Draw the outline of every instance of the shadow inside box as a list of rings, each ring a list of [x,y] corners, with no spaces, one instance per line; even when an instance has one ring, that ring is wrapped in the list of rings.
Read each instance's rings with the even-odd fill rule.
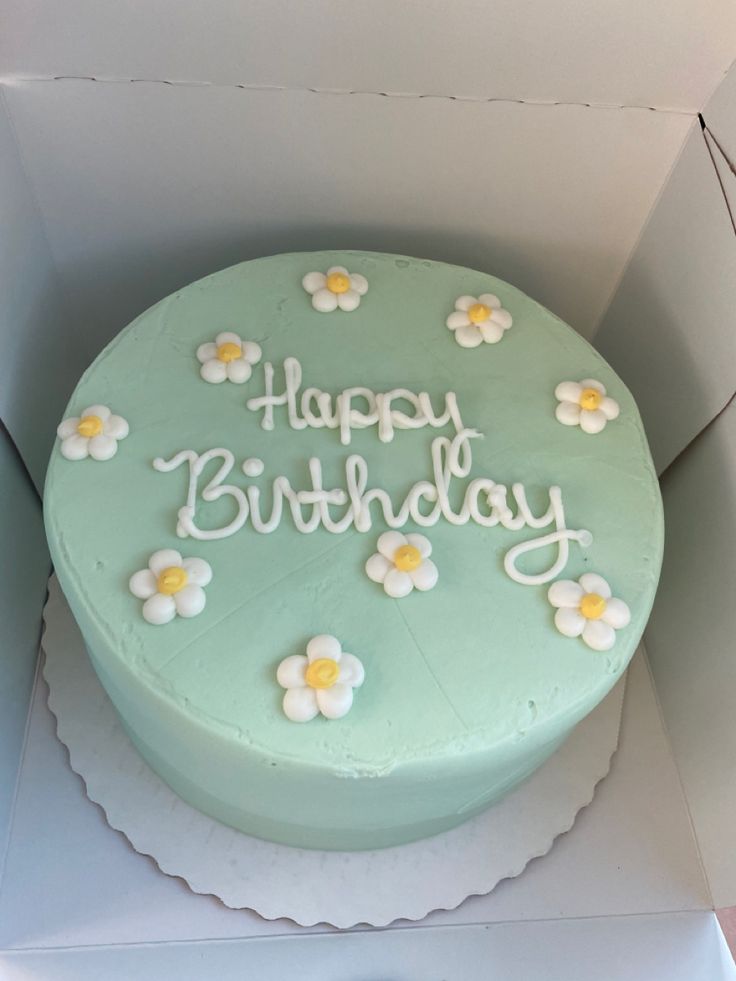
[[[718,359],[719,348],[725,352],[727,345],[716,336],[726,329],[720,324],[717,309],[696,326],[703,352],[697,355],[692,336],[692,322],[685,312],[684,295],[690,287],[682,281],[669,293],[659,277],[651,274],[644,263],[632,263],[626,271],[624,279],[594,340],[594,345],[626,384],[637,402],[658,475],[662,473],[724,408],[733,396],[734,379],[724,382]],[[722,380],[712,378],[714,371]]]
[[[72,300],[76,322],[86,325],[86,334],[81,339],[80,372],[121,329],[154,303],[198,279],[239,262],[280,253],[346,249],[390,253],[462,265],[498,276],[547,305],[564,318],[569,301],[564,298],[570,291],[560,276],[560,269],[568,269],[567,280],[573,279],[584,250],[555,242],[496,241],[492,236],[458,234],[455,230],[440,227],[418,228],[371,226],[362,224],[316,225],[311,223],[280,226],[265,233],[260,229],[212,234],[191,232],[174,240],[144,241],[137,248],[115,242],[91,255],[61,263],[61,272]],[[617,261],[603,251],[593,259],[596,267],[604,271]],[[589,336],[593,323],[574,323],[579,332]],[[586,266],[591,267],[590,250],[585,250]],[[540,255],[549,257],[549,262],[540,261]]]
[[[39,270],[35,290],[24,295],[18,309],[10,298],[6,322],[14,334],[3,339],[3,358],[0,367],[0,412],[2,420],[39,492],[42,487],[46,467],[64,407],[86,363],[74,322],[57,279],[50,266]]]

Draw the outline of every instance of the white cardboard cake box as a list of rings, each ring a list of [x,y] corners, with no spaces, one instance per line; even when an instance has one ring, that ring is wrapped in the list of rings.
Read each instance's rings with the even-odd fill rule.
[[[424,0],[215,0],[205,5],[192,0],[4,0],[0,19],[0,488],[0,978],[224,978],[386,979],[471,981],[507,977],[627,981],[736,978],[717,916],[728,927],[736,906],[736,618],[733,603],[736,544],[736,390],[736,70],[736,7],[728,0],[526,0]],[[637,660],[629,678],[619,754],[593,803],[549,854],[485,897],[384,930],[307,929],[225,908],[211,897],[195,895],[133,851],[86,798],[55,733],[35,667],[48,567],[38,496],[56,422],[79,373],[107,340],[145,306],[201,274],[262,253],[326,247],[358,247],[420,255],[488,269],[528,291],[592,339],[628,383],[639,401],[663,484],[668,542],[661,588],[645,641],[649,662]]]

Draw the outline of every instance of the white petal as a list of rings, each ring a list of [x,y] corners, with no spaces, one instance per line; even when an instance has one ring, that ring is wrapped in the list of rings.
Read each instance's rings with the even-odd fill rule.
[[[247,458],[242,465],[242,469],[244,474],[249,477],[259,477],[264,473],[265,466],[262,460],[254,457],[255,458]]]
[[[145,620],[150,623],[156,625],[162,625],[171,621],[176,616],[176,608],[173,597],[159,593],[156,593],[143,604],[142,613]]]
[[[606,396],[606,389],[604,385],[600,382],[595,379],[584,379],[580,381],[581,388],[592,388],[597,391],[602,395]]]
[[[308,687],[291,688],[285,692],[282,704],[285,715],[293,722],[307,722],[315,718],[319,711],[315,690]]]
[[[306,274],[302,280],[302,285],[306,292],[313,294],[319,290],[324,288],[326,283],[326,277],[323,273],[315,271]]]
[[[484,342],[492,344],[501,340],[504,334],[504,330],[502,326],[492,320],[487,320],[478,325],[478,329]]]
[[[555,411],[555,415],[558,421],[567,426],[574,426],[580,424],[581,408],[577,403],[570,401],[563,401],[558,404]]]
[[[582,392],[582,387],[578,382],[570,381],[563,381],[556,386],[555,393],[555,397],[560,401],[568,401],[578,405]]]
[[[80,421],[80,417],[71,417],[61,422],[57,428],[57,436],[63,440],[73,435],[77,434],[77,428]]]
[[[111,414],[111,410],[107,406],[96,404],[84,409],[81,414],[82,418],[91,415],[97,416],[103,423],[108,419]]]
[[[455,310],[462,311],[468,312],[469,308],[478,302],[478,298],[468,295],[462,295],[455,300]]]
[[[408,543],[418,549],[423,559],[424,558],[428,558],[432,552],[432,546],[430,540],[423,535],[415,533],[410,533],[406,535]]]
[[[178,567],[182,566],[182,556],[177,550],[171,549],[163,549],[155,552],[151,555],[148,565],[150,570],[157,576],[161,574],[165,569],[173,566]]]
[[[343,293],[337,295],[338,306],[345,312],[350,312],[354,310],[359,306],[361,297],[357,291],[351,289]]]
[[[348,276],[350,275],[346,267],[339,265],[330,267],[327,271],[328,276],[334,273],[341,273]]]
[[[182,559],[181,565],[187,573],[188,581],[199,586],[206,586],[211,582],[213,574],[210,564],[201,558],[193,557]]]
[[[387,574],[383,582],[385,593],[393,598],[400,598],[409,594],[413,588],[413,584],[411,576],[406,572],[393,568]]]
[[[380,535],[377,542],[377,548],[379,552],[392,562],[395,554],[399,548],[408,544],[408,538],[398,531],[389,531]]]
[[[580,416],[580,428],[585,432],[589,434],[597,434],[603,430],[607,422],[606,415],[600,409],[592,410],[581,409]]]
[[[426,591],[432,589],[436,584],[438,580],[438,571],[436,566],[431,559],[425,559],[416,569],[409,572],[413,584],[419,591]]]
[[[112,415],[103,423],[103,434],[117,440],[124,439],[129,433],[129,426],[127,421],[122,417],[118,415]]]
[[[594,650],[599,651],[605,651],[609,650],[614,646],[615,640],[615,630],[609,625],[601,620],[587,620],[582,633],[582,638],[587,645]]]
[[[550,603],[554,606],[560,608],[572,608],[577,609],[584,594],[584,590],[580,584],[571,580],[558,580],[549,587],[547,595]]]
[[[578,637],[582,632],[587,621],[579,611],[567,608],[561,608],[556,611],[554,619],[555,625],[559,632],[568,637]]]
[[[583,574],[579,579],[579,584],[586,593],[595,593],[607,600],[611,597],[612,593],[611,589],[607,581],[601,575],[591,572]]]
[[[305,674],[308,663],[308,658],[304,655],[292,655],[283,659],[280,663],[277,670],[277,681],[280,686],[287,689],[304,687],[306,685]]]
[[[218,347],[227,343],[231,343],[237,345],[238,347],[242,347],[242,339],[237,333],[226,331],[224,331],[217,334],[215,341],[217,347]]]
[[[327,289],[319,289],[312,296],[312,305],[314,309],[320,312],[331,312],[337,309],[338,304],[337,295]]]
[[[365,565],[365,571],[369,578],[374,582],[383,583],[387,574],[393,566],[393,563],[388,560],[385,556],[379,553],[374,553],[367,561]]]
[[[602,399],[599,408],[604,414],[609,421],[616,419],[618,417],[620,410],[619,404],[615,400],[607,396]]]
[[[66,459],[74,461],[80,460],[86,458],[89,454],[89,439],[78,434],[74,434],[64,439],[61,444],[60,449],[61,453]]]
[[[110,459],[116,454],[118,447],[117,440],[109,436],[102,434],[90,438],[88,447],[89,455],[94,459],[98,461],[105,461]]]
[[[512,325],[513,321],[511,314],[506,310],[502,308],[491,311],[491,322],[499,324],[504,331],[509,329]]]
[[[342,651],[340,641],[335,636],[323,634],[316,636],[309,641],[306,649],[306,653],[309,663],[321,658],[329,658],[339,663]]]
[[[151,597],[157,592],[157,583],[156,576],[152,573],[150,569],[144,569],[135,573],[129,580],[129,588],[131,593],[138,598],[145,600]]]
[[[196,356],[200,363],[204,363],[217,357],[217,345],[213,342],[207,342],[200,345],[197,349]]]
[[[206,595],[202,587],[193,583],[190,583],[173,595],[177,613],[182,617],[187,618],[193,617],[201,613],[206,604]]]
[[[466,348],[474,348],[483,343],[483,337],[478,327],[471,325],[460,327],[455,331],[455,337],[458,344]]]
[[[485,293],[478,296],[478,301],[493,310],[499,310],[501,307],[501,302],[495,294]]]
[[[228,380],[237,384],[241,384],[245,382],[251,377],[252,373],[251,365],[245,359],[241,357],[226,364],[226,371]]]
[[[242,343],[243,358],[251,365],[255,365],[261,360],[262,354],[262,349],[260,345],[255,342],[250,341],[246,341]]]
[[[315,691],[317,702],[322,715],[329,719],[339,719],[348,713],[353,703],[353,690],[350,685],[337,683],[329,688]]]
[[[616,629],[623,629],[630,623],[631,617],[630,609],[626,603],[620,599],[616,598],[610,598],[607,602],[605,610],[601,618],[603,622]]]
[[[202,364],[200,371],[201,378],[210,383],[218,384],[225,381],[227,376],[226,364],[218,359],[214,358]]]
[[[459,327],[465,327],[470,326],[471,322],[466,312],[460,311],[454,311],[446,318],[446,325],[450,330],[455,330]]]
[[[353,687],[359,687],[364,683],[365,673],[363,665],[359,658],[352,654],[348,653],[343,653],[339,665],[339,683]]]
[[[362,274],[350,274],[350,281],[351,289],[356,291],[362,297],[368,290],[368,281]]]

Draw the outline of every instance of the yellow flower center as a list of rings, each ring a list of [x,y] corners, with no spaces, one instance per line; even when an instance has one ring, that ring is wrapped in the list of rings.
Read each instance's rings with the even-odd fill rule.
[[[77,431],[82,437],[90,438],[99,435],[103,429],[103,421],[97,415],[87,415],[81,419],[77,427]]]
[[[241,346],[233,342],[227,342],[218,346],[217,351],[217,359],[224,363],[228,363],[234,361],[242,356],[242,350]]]
[[[319,658],[308,665],[305,675],[305,679],[309,687],[316,689],[327,689],[333,686],[337,682],[339,675],[339,667],[336,661],[330,658]]]
[[[172,566],[164,569],[159,575],[157,579],[157,591],[165,595],[172,595],[178,592],[186,586],[188,581],[188,575],[182,567]]]
[[[491,314],[491,309],[483,303],[477,302],[470,306],[467,312],[467,314],[472,324],[477,325],[487,320]]]
[[[579,404],[582,409],[591,411],[598,408],[603,398],[602,394],[597,390],[591,387],[583,389],[579,398]]]
[[[333,272],[326,277],[326,288],[336,294],[341,294],[347,292],[350,288],[350,280],[348,275],[340,272]]]
[[[591,620],[599,620],[605,612],[607,604],[605,599],[597,593],[588,593],[582,599],[580,605],[580,611],[585,618]]]
[[[414,546],[406,544],[397,549],[394,555],[394,563],[397,569],[401,571],[407,572],[415,570],[421,565],[422,557],[419,549]]]

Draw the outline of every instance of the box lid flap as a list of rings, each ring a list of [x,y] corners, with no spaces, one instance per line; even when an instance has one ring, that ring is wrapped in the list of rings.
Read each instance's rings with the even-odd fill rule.
[[[689,0],[568,0],[564,5],[543,0],[495,0],[494,4],[470,0],[351,0],[317,0],[295,3],[284,0],[214,0],[169,0],[105,3],[94,0],[11,0],[5,3],[0,70],[11,75],[116,77],[125,79],[186,80],[232,85],[267,85],[290,88],[433,94],[475,98],[659,107],[698,112],[732,61],[736,47],[736,7],[731,0],[714,0],[698,5]]]
[[[736,307],[736,238],[722,189],[700,127],[695,126],[650,218],[595,339],[596,346],[626,380],[639,404],[658,470],[662,472],[728,402],[736,387],[736,332],[733,328],[733,312]]]

